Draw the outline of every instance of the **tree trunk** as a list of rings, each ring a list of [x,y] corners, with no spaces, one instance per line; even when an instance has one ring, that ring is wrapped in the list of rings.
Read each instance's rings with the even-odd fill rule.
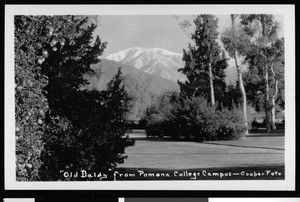
[[[265,96],[265,105],[266,123],[266,132],[271,132],[271,112],[270,107],[269,90],[269,80],[267,60],[266,59],[265,70],[265,76],[264,74],[265,80],[266,89]],[[264,39],[266,36],[266,26],[265,17],[263,13],[262,15],[261,13],[260,18],[261,16],[260,21],[262,25],[262,35]]]
[[[266,87],[265,98],[265,108],[266,120],[265,118],[266,122],[266,132],[271,132],[271,125],[270,108],[269,91],[269,83],[268,72],[268,68],[266,64],[265,69],[265,83]]]
[[[272,119],[271,123],[272,125],[272,129],[275,130],[276,128],[276,106],[275,108],[276,104],[275,101],[277,96],[277,92],[276,94],[275,96],[275,93],[272,97],[272,101],[271,99],[272,103],[271,109]],[[277,83],[279,81],[274,81]],[[276,91],[277,91],[277,87],[276,86]],[[276,85],[278,84],[274,84]]]
[[[238,51],[234,50],[234,58],[237,71],[237,72],[239,87],[242,97],[242,106],[244,121],[247,128],[246,132],[245,133],[247,136],[248,132],[247,113],[247,101],[246,94],[243,82],[240,66],[239,66],[237,58],[237,52]],[[234,20],[237,15],[235,15],[231,14],[232,28],[235,32],[235,22]]]
[[[209,73],[210,88],[211,100],[211,105],[214,106],[215,104],[214,90],[213,83],[213,76],[212,72],[211,63],[208,63]]]
[[[247,101],[246,94],[244,86],[242,77],[241,70],[238,63],[237,56],[237,52],[235,51],[234,57],[236,66],[238,79],[239,87],[242,97],[242,104],[243,116],[245,124],[247,128],[246,132],[244,133],[247,135],[248,135],[248,131],[247,114]]]
[[[271,69],[274,76],[275,82],[275,91],[273,97],[272,95],[271,103],[272,101],[271,105],[272,103],[271,110],[272,120],[271,122],[273,131],[275,128],[276,130],[276,101],[275,103],[278,93],[278,80],[275,73],[273,69],[273,62],[272,64]]]

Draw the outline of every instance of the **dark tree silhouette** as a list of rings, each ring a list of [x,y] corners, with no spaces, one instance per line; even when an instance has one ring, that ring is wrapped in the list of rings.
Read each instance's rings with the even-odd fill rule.
[[[178,70],[187,76],[188,81],[184,82],[178,82],[180,86],[182,95],[189,96],[198,96],[201,94],[209,94],[211,104],[214,105],[215,103],[215,95],[217,98],[217,100],[221,100],[224,91],[226,86],[224,79],[225,75],[224,70],[227,66],[227,60],[216,40],[218,38],[217,25],[218,20],[215,16],[211,15],[199,15],[194,21],[196,27],[195,31],[192,35],[191,39],[195,42],[195,46],[189,45],[188,50],[183,50],[183,59],[186,63],[184,68]]]

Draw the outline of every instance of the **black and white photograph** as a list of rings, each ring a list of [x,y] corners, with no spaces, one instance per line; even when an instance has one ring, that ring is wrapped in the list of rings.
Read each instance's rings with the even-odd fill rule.
[[[46,189],[155,190],[159,189],[168,190],[254,190],[295,190],[295,20],[294,5],[251,5],[246,6],[212,5],[127,5],[64,6],[54,5],[7,5],[5,19],[5,183],[6,189]]]

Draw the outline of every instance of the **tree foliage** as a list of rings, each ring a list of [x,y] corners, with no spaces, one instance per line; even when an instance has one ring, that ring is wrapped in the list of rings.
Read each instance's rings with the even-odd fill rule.
[[[282,61],[284,53],[283,44],[278,37],[279,24],[275,20],[273,15],[261,14],[257,14],[255,15],[241,15],[241,23],[244,30],[251,39],[251,43],[249,51],[246,54],[245,60],[249,65],[250,70],[250,74],[256,74],[255,79],[255,85],[251,87],[261,88],[261,83],[264,83],[263,91],[257,91],[258,93],[252,96],[256,97],[256,100],[261,100],[262,94],[264,97],[264,108],[266,115],[266,128],[267,132],[271,132],[271,124],[273,129],[275,129],[275,113],[276,101],[275,99],[279,98],[278,93],[278,83],[280,76],[274,72],[274,66],[280,59],[281,68],[283,68],[284,61]],[[256,109],[261,106],[255,101]],[[252,79],[248,76],[248,82]],[[280,71],[281,73],[284,71]]]
[[[280,81],[280,94],[284,94],[283,92],[284,84],[283,86],[284,80],[283,81],[284,73],[284,39],[279,39],[277,33],[279,28],[279,24],[274,20],[274,16],[270,15],[242,15],[242,19],[241,23],[245,32],[251,37],[251,44],[246,54],[245,62],[249,65],[249,70],[245,77],[247,91],[249,95],[249,99],[254,105],[258,111],[264,109],[266,105],[264,99],[265,92],[266,90],[264,86],[264,79],[266,71],[264,66],[268,65],[270,67],[272,63],[273,63],[274,67],[273,69],[277,76]],[[274,88],[271,87],[275,85],[274,84],[274,76],[272,72],[272,68],[268,68],[267,72],[268,72],[270,79],[269,84],[271,88],[270,95],[274,94]],[[263,16],[264,18],[265,25],[264,30],[260,21]],[[278,102],[283,103],[285,100],[278,100]],[[281,95],[277,98],[283,97]]]
[[[71,171],[83,169],[92,172],[108,172],[115,169],[117,165],[123,163],[126,156],[124,151],[127,146],[134,145],[134,141],[123,135],[129,130],[126,117],[129,110],[129,98],[124,90],[124,86],[121,82],[121,68],[113,79],[108,85],[107,90],[100,92],[95,90],[89,91],[84,89],[76,99],[76,105],[81,106],[81,110],[72,116],[79,116],[77,121],[73,120],[73,125],[65,133],[53,131],[53,127],[49,127],[49,136],[45,136],[46,147],[48,152],[44,154],[43,158],[45,162],[46,177],[53,179],[61,179],[60,170],[64,170]],[[60,124],[64,123],[62,118],[58,118]],[[56,128],[61,129],[61,127]]]
[[[221,40],[223,43],[225,49],[229,54],[230,57],[234,59],[237,72],[238,88],[239,86],[242,108],[243,112],[243,116],[246,127],[248,127],[247,108],[247,98],[242,75],[242,69],[239,63],[238,59],[238,55],[243,55],[247,50],[250,43],[250,39],[249,38],[239,26],[238,30],[235,25],[235,19],[240,15],[236,14],[231,14],[231,21],[232,25],[230,29],[225,30],[222,34]],[[246,131],[246,134],[248,134],[248,131]]]
[[[43,89],[47,84],[48,80],[41,72],[40,61],[41,49],[49,38],[49,37],[43,28],[43,19],[31,16],[15,16],[14,21],[14,29],[15,41],[14,45],[15,57],[15,109],[16,131],[16,178],[23,181],[38,179],[41,165],[40,155],[43,148],[42,137],[45,131],[45,122],[44,124],[45,113],[48,109],[47,99],[43,93]]]
[[[224,93],[224,97],[222,101],[222,107],[229,108],[227,109],[232,109],[236,106],[242,105],[241,104],[242,100],[241,93],[238,86],[238,82],[237,82],[234,84],[231,83],[227,85]]]
[[[106,42],[102,43],[98,36],[92,45],[92,34],[96,27],[93,23],[89,23],[89,18],[82,16],[15,16],[16,53],[15,72],[16,92],[17,150],[17,179],[22,180],[35,180],[39,177],[44,180],[55,180],[62,179],[61,170],[68,170],[77,171],[81,169],[96,171],[106,171],[115,169],[118,164],[123,163],[125,158],[124,149],[135,143],[124,135],[128,130],[125,117],[129,109],[129,98],[122,83],[121,68],[107,87],[106,91],[87,90],[83,87],[88,84],[85,75],[93,72],[90,65],[100,62],[99,58],[106,46]]]
[[[246,127],[243,121],[241,110],[234,107],[230,110],[226,109],[219,110],[217,104],[212,107],[204,96],[191,97],[191,98],[181,96],[174,94],[165,94],[160,101],[149,109],[146,118],[146,131],[148,136],[154,136],[158,137],[165,136],[169,136],[175,140],[182,140],[182,139],[202,142],[200,141],[219,140],[231,140],[240,138],[246,129]]]
[[[249,100],[252,104],[255,107],[256,111],[260,111],[264,110],[266,106],[265,99],[265,95],[266,91],[264,79],[264,70],[263,66],[265,65],[264,58],[259,54],[257,49],[252,49],[252,51],[248,53],[246,59],[249,65],[249,71],[244,74],[244,78],[247,92]],[[275,92],[275,76],[279,82],[279,94],[275,102],[284,110],[284,50],[284,38],[277,40],[273,42],[266,52],[265,52],[268,58],[268,64],[273,64],[273,68],[268,68],[268,73],[270,77],[269,83],[270,87],[269,95],[272,96]],[[271,72],[274,71],[275,75]]]
[[[196,28],[191,38],[195,42],[195,46],[189,45],[188,50],[183,50],[183,59],[185,62],[184,68],[178,70],[186,75],[189,81],[183,82],[179,82],[180,87],[182,95],[190,97],[191,96],[198,96],[202,94],[209,94],[210,90],[209,79],[209,64],[212,68],[213,82],[213,86],[216,96],[216,100],[221,100],[224,90],[226,86],[224,79],[225,75],[224,70],[227,66],[227,60],[216,40],[218,38],[217,25],[218,21],[216,17],[212,15],[199,15],[194,21]]]
[[[234,58],[235,51],[237,51],[238,55],[243,56],[247,51],[249,47],[250,43],[250,38],[245,32],[242,28],[241,26],[238,26],[234,28],[227,28],[223,33],[222,31],[221,40],[222,42],[226,51],[227,51],[230,57]]]
[[[128,119],[133,120],[138,120],[142,118],[145,115],[147,107],[152,103],[155,98],[154,92],[149,89],[149,85],[144,81],[140,75],[131,74],[127,74],[122,76],[124,77],[122,78],[125,90],[128,94],[129,97],[132,98],[130,102],[131,104],[131,109],[128,115],[129,115]]]

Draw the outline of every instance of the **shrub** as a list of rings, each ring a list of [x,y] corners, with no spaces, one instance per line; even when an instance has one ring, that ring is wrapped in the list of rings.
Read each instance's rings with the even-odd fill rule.
[[[178,92],[174,92],[170,91],[172,92],[167,92],[157,97],[156,101],[149,107],[147,108],[145,117],[141,118],[142,122],[145,126],[145,128],[147,136],[152,136],[159,137],[163,135],[167,135],[174,136],[175,132],[171,134],[171,130],[170,125],[175,120],[170,110],[175,107],[172,106],[176,104],[177,104]]]
[[[146,131],[147,137],[153,136],[155,137],[159,137],[163,135],[165,131],[164,130],[164,125],[166,120],[164,118],[161,114],[152,114],[146,118],[147,123],[146,124]]]
[[[15,59],[15,114],[16,128],[15,132],[16,138],[16,179],[19,181],[28,181],[40,179],[39,172],[41,165],[41,161],[40,157],[43,147],[42,137],[45,130],[45,121],[44,123],[45,113],[48,108],[48,103],[46,98],[43,93],[43,88],[48,84],[48,79],[41,72],[41,48],[46,44],[49,39],[43,28],[46,18],[41,18],[30,16],[15,16],[14,21],[14,29],[15,41],[14,45]]]
[[[243,123],[243,119],[241,111],[235,108],[231,110],[226,109],[218,110],[218,105],[212,106],[203,95],[198,97],[176,99],[178,100],[172,103],[166,104],[158,110],[152,110],[154,113],[147,116],[146,132],[150,135],[159,136],[163,134],[170,136],[174,139],[178,139],[183,138],[189,140],[199,141],[218,140],[227,140],[238,139],[246,129]]]
[[[216,118],[217,132],[217,140],[232,140],[239,139],[245,132],[247,128],[244,123],[243,119],[243,115],[241,109],[240,109],[233,107],[232,110],[224,109],[218,112],[217,120]]]
[[[182,99],[180,105],[174,105],[176,106],[172,111],[172,112],[177,120],[177,125],[181,136],[185,137],[186,139],[190,139],[198,141],[202,141],[206,140],[211,139],[215,136],[215,126],[214,126],[216,106],[212,107],[208,103],[206,98],[202,96],[198,96],[200,97],[186,98]]]

